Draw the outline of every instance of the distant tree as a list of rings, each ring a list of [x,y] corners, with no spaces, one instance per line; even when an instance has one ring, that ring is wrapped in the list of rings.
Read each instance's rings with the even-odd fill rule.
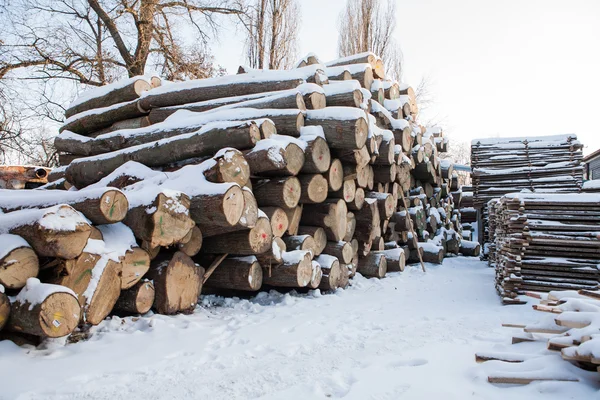
[[[253,0],[244,14],[240,14],[240,18],[246,30],[246,42],[247,60],[250,68],[286,69],[292,67],[297,55],[297,39],[300,22],[300,13],[299,6],[296,0]]]
[[[340,14],[339,23],[338,56],[343,57],[369,51],[373,52],[382,58],[386,66],[386,73],[394,79],[401,80],[402,74],[402,53],[393,36],[396,25],[396,0],[347,0],[346,7]]]

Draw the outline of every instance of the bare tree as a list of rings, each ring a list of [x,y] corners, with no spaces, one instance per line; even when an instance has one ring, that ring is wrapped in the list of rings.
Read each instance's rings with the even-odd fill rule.
[[[246,41],[247,59],[250,67],[262,69],[266,67],[270,69],[284,69],[292,67],[297,55],[297,38],[300,20],[298,3],[294,0],[255,0],[249,7],[246,13],[239,15],[246,30],[247,37]]]
[[[347,0],[346,7],[340,14],[339,25],[338,54],[342,57],[369,51],[373,52],[382,58],[386,66],[386,72],[394,79],[400,80],[402,73],[402,53],[393,36],[396,25],[396,0]]]
[[[44,134],[52,128],[51,122],[62,122],[65,107],[81,86],[101,86],[125,75],[132,76],[144,74],[149,66],[169,80],[179,80],[187,78],[202,78],[222,74],[222,69],[214,65],[209,46],[212,37],[216,36],[219,26],[219,17],[225,15],[237,15],[245,11],[233,0],[0,0],[0,86],[3,108],[0,112],[0,150],[16,153],[29,153],[34,159],[46,158],[53,159]],[[30,154],[34,147],[40,154]]]

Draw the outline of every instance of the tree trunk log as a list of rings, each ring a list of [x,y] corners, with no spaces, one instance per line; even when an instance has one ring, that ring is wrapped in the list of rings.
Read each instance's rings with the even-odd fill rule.
[[[387,263],[386,259],[384,255],[380,253],[370,253],[364,257],[359,259],[357,270],[361,274],[366,277],[384,278],[387,271]]]
[[[322,253],[327,243],[327,238],[326,233],[324,229],[320,227],[310,226],[300,226],[298,230],[298,235],[310,235],[314,239],[315,245],[315,249],[314,256],[318,256]]]
[[[203,267],[197,267],[191,258],[181,252],[177,252],[167,259],[162,255],[153,261],[149,274],[149,278],[153,280],[155,291],[155,298],[153,306],[156,311],[161,314],[174,314],[180,312],[188,313],[193,311],[198,301],[202,286],[203,277],[205,271]]]
[[[301,194],[299,202],[303,204],[307,204],[322,203],[327,198],[328,188],[328,181],[320,174],[316,174],[312,175],[299,175],[298,178],[300,182],[301,190]]]
[[[0,332],[8,322],[10,317],[11,305],[9,300],[7,296],[2,292],[0,292]]]
[[[301,197],[301,188],[300,181],[295,177],[288,177],[290,178],[272,179],[271,180],[263,179],[253,181],[253,192],[260,207],[267,206],[274,206],[289,209],[296,207]]]
[[[301,224],[306,225],[321,227],[325,230],[328,240],[337,241],[341,240],[344,236],[346,232],[346,220],[347,208],[346,203],[342,200],[338,200],[337,202],[333,203],[309,204],[304,206],[304,212],[302,213]]]
[[[256,291],[261,288],[263,280],[263,272],[261,266],[255,257],[233,257],[224,259],[209,277],[205,284],[206,287],[247,291]]]
[[[287,233],[290,235],[295,235],[297,234],[303,212],[303,207],[304,206],[300,205],[296,207],[289,209],[284,209],[288,217],[288,226]]]
[[[337,289],[340,286],[342,278],[342,269],[338,260],[336,257],[329,255],[323,255],[316,258],[315,261],[320,265],[322,272],[322,278],[319,287],[321,290],[328,291]]]
[[[76,114],[86,111],[99,108],[103,108],[114,104],[131,101],[139,98],[142,93],[151,89],[151,84],[141,77],[130,80],[132,81],[124,86],[115,88],[100,96],[91,98],[85,101],[79,103],[69,108],[65,112],[65,117],[68,118]],[[87,93],[93,93],[93,91]]]
[[[378,207],[380,219],[389,219],[394,213],[396,208],[396,204],[394,201],[393,195],[389,193],[367,192],[365,195],[366,198],[371,199],[375,199]]]
[[[215,162],[214,166],[211,167],[204,170],[204,175],[209,182],[218,183],[236,183],[243,187],[249,182],[250,174],[250,167],[244,154],[238,150],[234,149],[228,149],[224,151],[221,151],[212,158]]]
[[[406,259],[405,258],[405,251],[401,248],[397,248],[393,249],[380,251],[375,251],[374,254],[381,254],[385,257],[386,261],[387,268],[387,272],[400,272],[404,271]]]
[[[329,147],[326,141],[322,137],[316,136],[313,138],[306,140],[301,136],[301,140],[304,140],[307,144],[304,154],[304,163],[301,170],[302,173],[323,173],[329,170],[331,158]]]
[[[273,234],[273,236],[279,238],[283,236],[288,229],[289,225],[289,220],[285,210],[281,208],[277,207],[265,207],[260,209],[266,214],[270,221]]]
[[[190,232],[189,238],[184,242],[178,243],[178,249],[190,257],[192,257],[199,253],[201,249],[203,241],[202,233],[198,226],[194,226]]]
[[[316,252],[317,245],[314,239],[311,235],[305,234],[304,235],[300,235],[283,237],[282,239],[285,244],[288,251],[301,250],[307,251],[311,251],[311,254],[314,256]]]
[[[241,149],[252,148],[260,138],[260,131],[255,123],[242,123],[233,125],[228,128],[218,124],[196,132],[177,136],[164,141],[159,147],[155,141],[136,147],[134,151],[126,150],[118,151],[96,157],[90,157],[79,159],[68,166],[66,172],[67,180],[79,188],[84,187],[97,182],[128,161],[137,161],[149,167],[155,167],[196,157],[211,156],[223,147],[230,147]]]
[[[203,252],[214,254],[223,254],[227,253],[237,255],[249,255],[260,254],[266,252],[271,248],[272,240],[272,234],[270,222],[267,217],[259,217],[256,224],[252,229],[248,230],[234,232],[221,235],[213,236],[204,239],[203,248]]]
[[[312,276],[312,257],[309,251],[296,250],[296,251],[287,252],[283,254],[283,260],[282,264],[272,267],[269,275],[269,269],[263,266],[263,283],[271,286],[282,287],[305,287],[310,283]]]
[[[37,277],[39,270],[39,261],[37,255],[27,242],[22,238],[18,236],[9,234],[0,234],[0,284],[9,289],[19,289],[25,286],[28,278]]]
[[[139,108],[138,100],[131,100],[133,101],[123,102],[107,107],[96,109],[89,113],[83,113],[77,114],[67,119],[63,125],[59,128],[59,132],[68,131],[83,135],[90,135],[97,131],[110,127],[116,121],[126,120],[139,117],[147,114]]]
[[[303,150],[297,145],[293,143],[289,143],[284,147],[279,143],[274,142],[272,146],[266,147],[261,142],[260,149],[252,150],[245,152],[245,158],[249,165],[251,171],[253,175],[266,176],[294,176],[298,174],[302,167],[305,161],[305,155]]]
[[[283,255],[287,250],[285,243],[280,237],[274,237],[272,243],[271,248],[266,252],[261,254],[257,254],[256,257],[259,262],[262,266],[268,267],[268,266],[281,264],[283,261]]]
[[[105,134],[125,129],[138,129],[147,127],[151,125],[151,121],[149,117],[145,115],[140,117],[119,121],[112,123],[109,127],[93,132],[90,136],[96,137]]]
[[[114,311],[125,314],[145,314],[151,309],[155,299],[155,291],[153,283],[147,280],[137,282],[132,288],[122,291],[114,308]]]
[[[187,234],[194,225],[194,221],[192,220],[187,212],[184,212],[179,208],[190,209],[190,198],[184,194],[179,194],[177,197],[160,192],[151,204],[134,207],[129,210],[123,222],[131,229],[138,240],[146,241],[150,247],[165,246],[169,246],[180,242]],[[183,207],[174,207],[173,204],[178,204]]]
[[[42,337],[56,338],[68,335],[77,327],[81,316],[80,306],[75,296],[53,285],[43,284],[33,277],[23,290],[30,293],[35,291],[44,296],[31,302],[25,293],[21,292],[11,306],[10,317],[6,328],[12,331]]]
[[[204,237],[209,237],[248,229],[254,227],[258,219],[259,209],[255,198],[252,191],[246,188],[245,187],[242,191],[244,202],[243,212],[237,223],[225,226],[209,223],[202,224],[202,233]],[[229,198],[225,196],[223,200],[233,200],[232,196]],[[231,216],[230,220],[234,220],[235,217]]]
[[[321,268],[319,264],[314,260],[312,262],[312,273],[311,280],[308,285],[307,287],[310,289],[318,289],[321,283],[323,277],[323,273]]]
[[[337,191],[330,191],[327,198],[342,199],[347,203],[351,203],[355,199],[356,191],[356,183],[354,179],[343,180],[342,188]]]
[[[331,107],[323,110],[309,111],[306,121],[306,125],[318,125],[322,126],[325,137],[330,148],[342,150],[353,150],[362,148],[366,142],[368,134],[368,124],[366,118],[350,115],[342,119],[331,119],[336,110],[351,110],[350,108],[338,107]],[[328,111],[326,113],[321,111]]]
[[[329,185],[328,186],[330,191],[336,191],[341,189],[344,181],[344,171],[342,163],[339,159],[334,159],[331,163],[330,167],[326,175],[327,179]]]
[[[83,318],[84,322],[94,325],[101,323],[112,311],[119,297],[121,290],[121,281],[122,267],[121,263],[111,260],[105,255],[100,257],[91,270],[91,278],[88,286],[82,296],[86,301],[82,303],[83,311]]]
[[[331,255],[337,258],[343,264],[350,264],[354,256],[354,250],[350,242],[343,241],[335,242],[329,241],[326,245],[323,251],[323,254]]]
[[[72,259],[80,255],[86,245],[91,232],[91,226],[71,207],[67,205],[62,205],[46,209],[22,210],[0,215],[0,226],[12,226],[8,232],[20,236],[27,241],[39,256],[52,257],[67,259]],[[68,227],[59,224],[63,221],[69,221]],[[52,228],[58,222],[57,230]]]
[[[126,252],[125,256],[121,260],[122,269],[121,280],[121,289],[125,290],[129,289],[138,283],[148,271],[150,267],[150,258],[149,253],[139,247],[135,247]]]

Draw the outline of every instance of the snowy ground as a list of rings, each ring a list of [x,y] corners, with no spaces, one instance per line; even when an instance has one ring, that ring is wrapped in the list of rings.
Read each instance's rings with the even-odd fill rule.
[[[320,399],[336,398],[357,399],[501,399],[590,399],[598,396],[600,386],[589,381],[582,383],[546,382],[517,387],[487,384],[487,364],[475,364],[475,351],[544,351],[541,344],[510,345],[510,336],[518,330],[500,327],[502,322],[523,323],[540,319],[530,306],[501,306],[493,287],[493,271],[474,258],[447,258],[442,266],[431,266],[425,275],[415,266],[381,280],[358,278],[349,289],[325,296],[316,293],[301,295],[262,294],[250,301],[209,298],[193,315],[172,317],[156,316],[135,321],[115,319],[104,323],[90,341],[44,351],[20,349],[9,342],[0,342],[0,399]]]

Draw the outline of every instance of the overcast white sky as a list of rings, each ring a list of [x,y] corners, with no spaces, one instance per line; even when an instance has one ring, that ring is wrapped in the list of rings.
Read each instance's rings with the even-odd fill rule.
[[[589,153],[600,147],[600,128],[598,122],[600,111],[600,0],[397,0],[398,8],[396,36],[404,55],[404,80],[416,87],[424,75],[429,78],[435,103],[425,116],[443,120],[443,125],[453,138],[468,140],[479,137],[537,135],[575,133],[586,146],[584,152]],[[300,33],[300,54],[313,52],[326,61],[336,57],[338,15],[347,0],[298,0],[302,9],[302,27]],[[239,64],[243,62],[243,35],[230,29],[213,49],[217,62],[225,66],[230,73],[235,73]]]

